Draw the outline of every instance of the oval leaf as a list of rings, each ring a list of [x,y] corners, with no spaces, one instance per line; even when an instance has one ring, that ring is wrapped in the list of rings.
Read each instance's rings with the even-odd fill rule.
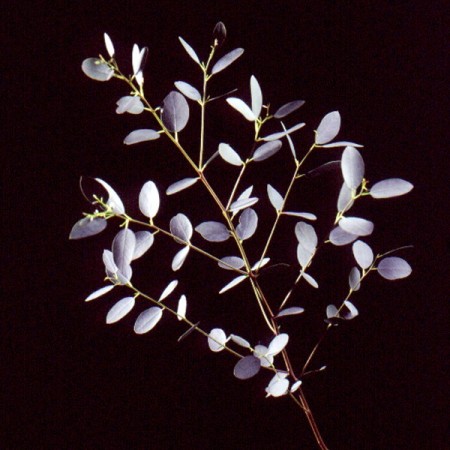
[[[289,382],[286,378],[282,377],[277,373],[266,388],[267,396],[279,397],[284,395],[287,394],[289,387]]]
[[[102,255],[102,259],[105,266],[105,270],[108,276],[112,277],[117,273],[118,269],[117,265],[115,264],[113,255],[111,251],[109,250],[104,250]]]
[[[273,338],[268,347],[268,350],[266,354],[275,356],[281,352],[286,346],[289,340],[289,336],[285,333],[281,333]]]
[[[175,87],[185,96],[190,99],[196,101],[200,101],[201,99],[201,95],[197,89],[191,85],[183,81],[178,81],[174,83]]]
[[[227,103],[240,113],[249,121],[254,121],[257,119],[256,118],[252,111],[247,104],[242,101],[241,99],[233,97],[230,97],[226,99]]]
[[[163,102],[162,120],[165,126],[172,132],[179,132],[185,128],[189,118],[189,106],[184,96],[176,91],[171,91],[165,98]]]
[[[117,105],[116,112],[118,114],[128,113],[133,114],[141,114],[144,110],[144,106],[139,97],[133,96],[124,96],[117,101]]]
[[[357,149],[353,147],[346,147],[343,153],[341,161],[341,168],[343,176],[345,183],[350,189],[354,189],[358,188],[361,183],[363,179],[365,168],[363,159],[361,155]]]
[[[404,278],[410,275],[412,271],[411,267],[404,259],[397,257],[386,257],[381,260],[378,265],[377,269],[379,274],[384,278],[390,280],[394,280]]]
[[[218,263],[219,267],[220,267],[227,270],[240,269],[245,265],[244,261],[242,258],[234,256],[229,256],[221,259]]]
[[[238,361],[234,368],[233,372],[235,377],[239,379],[244,380],[251,378],[259,372],[261,367],[261,363],[260,359],[252,355],[248,355]]]
[[[269,184],[268,183],[267,188],[268,195],[270,202],[275,209],[277,211],[281,211],[283,206],[284,201],[283,198],[279,192]]]
[[[413,185],[407,181],[397,178],[390,178],[392,179],[387,179],[374,184],[370,190],[370,194],[373,198],[380,199],[385,198],[389,198],[403,195],[409,192],[413,189]]]
[[[138,317],[135,323],[134,328],[134,332],[137,334],[142,334],[146,333],[152,329],[153,329],[155,325],[159,322],[162,316],[163,310],[156,306],[150,308],[143,311]]]
[[[214,65],[211,71],[212,75],[218,73],[223,70],[230,65],[236,60],[244,53],[244,49],[240,48],[236,48],[219,59]]]
[[[338,111],[334,111],[327,114],[322,120],[317,128],[316,133],[315,143],[319,145],[328,143],[337,135],[340,129],[341,121],[340,115]]]
[[[208,336],[208,344],[210,349],[214,352],[218,352],[222,351],[227,340],[226,334],[223,330],[218,328],[213,328],[215,329],[212,329]]]
[[[87,58],[82,63],[82,70],[86,76],[97,81],[107,81],[111,79],[114,73],[114,71],[110,68],[98,58]]]
[[[258,222],[258,217],[255,211],[251,208],[246,208],[242,213],[239,218],[239,223],[236,228],[236,232],[238,236],[241,240],[246,240],[253,236],[257,228]]]
[[[250,81],[251,99],[252,107],[252,111],[255,116],[255,117],[259,117],[261,112],[262,106],[262,92],[259,84],[256,78],[252,75]]]
[[[359,236],[365,236],[369,235],[373,232],[374,226],[372,222],[365,219],[354,217],[343,217],[339,222],[339,227],[348,233]]]
[[[107,225],[107,221],[102,218],[91,218],[85,217],[76,222],[74,226],[73,226],[69,235],[69,239],[73,240],[85,238],[91,236],[98,234],[104,230]]]
[[[206,240],[212,242],[222,242],[228,239],[230,236],[229,230],[227,229],[225,225],[219,222],[211,221],[201,223],[194,229]]]
[[[358,240],[353,244],[352,249],[355,259],[359,266],[363,269],[367,269],[372,264],[374,257],[373,252],[369,245],[368,245],[362,241]]]
[[[109,311],[106,318],[106,323],[111,324],[119,321],[130,312],[133,308],[135,304],[135,297],[126,297],[117,302]]]
[[[170,224],[170,230],[172,235],[177,238],[184,242],[189,242],[192,236],[193,232],[192,225],[188,218],[183,213],[179,213],[171,219]]]
[[[160,201],[159,193],[157,187],[153,181],[147,181],[143,186],[140,192],[139,197],[139,208],[143,215],[152,219],[155,217],[159,209]]]
[[[358,235],[352,234],[345,231],[345,230],[338,226],[333,229],[330,233],[329,237],[330,241],[333,245],[340,246],[346,245],[354,241],[358,238]]]
[[[266,143],[257,148],[255,151],[252,159],[255,161],[262,161],[270,157],[279,151],[283,143],[279,140],[275,140]]]
[[[124,138],[124,144],[129,145],[159,139],[160,135],[157,131],[150,129],[139,129],[134,131],[133,131]]]
[[[319,286],[316,280],[310,275],[304,272],[303,271],[302,276],[308,284],[314,288],[318,288]]]
[[[187,246],[178,251],[172,260],[172,264],[171,266],[173,271],[177,271],[181,268],[185,261],[189,252],[190,248]]]
[[[317,220],[317,216],[315,214],[304,212],[300,212],[286,211],[282,213],[282,214],[295,217],[303,218],[309,220]]]
[[[188,188],[196,183],[199,179],[200,178],[185,178],[183,179],[178,181],[172,184],[168,187],[166,191],[166,195],[171,195],[179,192],[183,190]]]
[[[274,116],[276,119],[280,119],[284,117],[293,112],[302,106],[305,102],[306,101],[300,100],[295,100],[297,101],[292,101],[283,105],[275,112]]]
[[[139,231],[135,233],[135,247],[132,260],[136,260],[142,256],[150,249],[154,242],[154,237],[152,233],[147,231]]]
[[[352,189],[348,187],[345,181],[342,185],[338,198],[337,204],[337,208],[339,212],[344,212],[348,211],[351,207],[353,205],[354,201],[352,197]]]
[[[237,166],[239,166],[243,165],[243,162],[237,152],[229,145],[225,143],[220,143],[219,146],[219,150],[218,150],[220,155],[224,160],[230,164]]]
[[[313,251],[317,246],[318,240],[317,235],[315,231],[313,226],[304,222],[298,222],[295,227],[295,232],[297,239],[302,246],[306,249]]]
[[[120,272],[124,274],[128,271],[128,267],[133,259],[135,249],[136,241],[135,235],[133,231],[127,228],[126,228],[119,231],[116,235],[113,241],[112,246],[112,251],[115,262]]]
[[[304,308],[298,307],[288,307],[290,308],[286,308],[280,311],[276,317],[277,318],[278,318],[291,315],[295,315],[300,314],[304,312]]]

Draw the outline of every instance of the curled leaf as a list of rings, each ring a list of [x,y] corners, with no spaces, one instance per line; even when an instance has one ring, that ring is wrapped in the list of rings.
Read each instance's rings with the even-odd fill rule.
[[[344,182],[342,185],[338,198],[337,204],[337,208],[339,212],[345,212],[349,210],[352,206],[354,202],[353,198],[352,197],[352,189],[348,187],[348,185]]]
[[[177,252],[172,261],[172,265],[171,266],[173,271],[177,271],[181,268],[185,261],[189,252],[190,248],[187,246]]]
[[[141,257],[150,249],[154,242],[154,237],[152,233],[147,231],[139,231],[135,233],[135,237],[136,241],[133,256],[133,261]]]
[[[360,286],[360,282],[361,276],[359,269],[357,267],[353,267],[350,272],[349,277],[349,285],[352,290],[355,291],[359,290]]]
[[[357,309],[350,301],[346,300],[345,302],[344,300],[344,305],[341,309],[341,311],[340,316],[345,320],[351,320],[357,316],[359,315],[359,313]]]
[[[114,71],[107,64],[103,62],[98,58],[87,58],[82,63],[82,70],[86,76],[97,81],[107,81],[111,79],[114,73]]]
[[[120,198],[114,189],[107,183],[99,178],[95,178],[95,179],[98,183],[102,185],[107,192],[109,197],[106,203],[111,209],[113,211],[118,214],[123,214],[125,213],[125,209],[121,199]]]
[[[231,204],[229,209],[232,213],[236,213],[241,210],[249,207],[254,205],[254,204],[258,202],[258,198],[254,197],[249,197],[251,198],[239,198],[234,202]]]

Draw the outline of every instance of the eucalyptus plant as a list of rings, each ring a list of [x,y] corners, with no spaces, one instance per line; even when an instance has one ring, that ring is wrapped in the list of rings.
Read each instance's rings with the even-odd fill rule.
[[[298,150],[293,140],[299,130],[308,129],[303,122],[286,123],[305,102],[294,100],[277,108],[273,114],[256,77],[250,76],[250,104],[233,95],[234,91],[212,97],[209,93],[214,78],[241,57],[245,50],[239,47],[220,55],[226,36],[225,26],[220,22],[215,26],[208,56],[203,61],[187,41],[179,37],[181,46],[198,70],[201,80],[197,87],[180,80],[158,105],[145,92],[144,71],[148,49],[134,44],[131,54],[131,71],[120,68],[111,38],[104,33],[106,54],[84,60],[81,69],[90,78],[103,82],[115,79],[125,84],[125,95],[117,101],[116,114],[146,114],[151,127],[132,130],[124,139],[124,145],[155,145],[152,141],[163,138],[176,150],[191,172],[191,176],[176,180],[164,189],[157,181],[149,180],[142,186],[137,200],[141,216],[131,216],[118,194],[106,181],[95,177],[99,191],[88,199],[93,209],[76,222],[70,233],[70,239],[78,239],[100,234],[109,224],[119,227],[110,248],[103,251],[102,258],[106,274],[105,284],[87,297],[86,302],[119,290],[121,299],[106,314],[106,324],[113,324],[132,314],[137,302],[146,305],[135,318],[134,332],[139,335],[148,333],[166,316],[170,316],[186,325],[179,341],[192,332],[200,333],[212,352],[229,352],[237,360],[230,370],[238,380],[246,380],[260,373],[269,374],[265,393],[267,397],[289,396],[306,416],[319,448],[327,448],[307,401],[302,383],[306,374],[324,369],[309,369],[319,347],[330,329],[359,316],[353,299],[368,277],[377,274],[388,281],[408,277],[412,269],[405,260],[392,254],[402,249],[374,251],[365,240],[374,232],[374,222],[351,214],[354,203],[402,196],[413,189],[412,184],[400,178],[385,179],[372,184],[366,179],[362,145],[347,140],[336,140],[341,124],[339,111],[327,113],[313,131],[308,131],[312,144],[305,150]],[[212,329],[201,328],[199,318],[189,316],[187,294],[190,280],[183,277],[183,268],[194,251],[210,262],[212,275],[215,269],[229,271],[229,281],[217,291],[211,292],[211,298],[228,295],[227,291],[240,289],[244,284],[249,285],[267,333],[257,342],[251,342],[244,336],[222,329],[220,316],[216,318],[217,326]],[[348,291],[338,296],[332,292],[329,297],[335,300],[323,310],[324,332],[301,367],[294,367],[290,360],[289,337],[283,323],[286,317],[303,315],[301,289],[319,289],[319,282],[331,274],[315,274],[314,263],[316,256],[333,246],[350,246],[354,257],[354,266],[348,268]],[[336,196],[335,220],[325,236],[319,237],[314,224],[319,218],[312,212],[298,211],[291,207],[293,188],[311,175],[328,174],[331,167],[341,172],[342,186]],[[176,242],[179,248],[167,266],[167,287],[161,292],[142,292],[132,277],[134,261],[144,256],[152,247],[156,239]],[[226,102],[230,115],[251,123],[252,147],[238,150],[236,143],[218,142],[212,150],[205,143],[208,106],[213,102]],[[296,267],[296,275],[291,286],[279,285],[280,298],[269,298],[261,284],[260,275],[273,264],[269,255],[282,220],[292,223],[290,236],[283,240],[287,248],[296,248],[296,260],[281,262]],[[214,215],[207,210],[201,222],[192,223],[188,203],[166,223],[158,218],[160,202],[199,184],[218,208]],[[290,180],[278,189],[273,186],[277,181],[276,167],[272,167],[273,179],[264,180],[264,189],[245,184],[247,172],[257,170],[279,151],[286,151],[291,161]],[[214,165],[229,165],[235,168],[235,176],[226,197],[217,191],[207,172]],[[271,227],[255,259],[248,254],[248,241],[257,233],[260,214]],[[199,128],[198,149],[184,143],[183,132],[190,124],[190,110],[199,108],[199,121],[192,126]],[[303,168],[315,152],[341,153],[341,157],[308,171]],[[220,244],[231,240],[234,251],[226,253]],[[165,154],[153,154],[153,166]],[[195,292],[189,292],[190,301],[196,302]],[[210,220],[220,215],[221,220]]]

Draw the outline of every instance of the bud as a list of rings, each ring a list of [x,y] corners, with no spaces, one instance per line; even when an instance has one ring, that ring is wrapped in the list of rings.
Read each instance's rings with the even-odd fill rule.
[[[215,26],[213,30],[213,37],[214,41],[213,45],[216,47],[220,47],[224,42],[226,38],[227,33],[226,28],[223,22],[218,22]]]

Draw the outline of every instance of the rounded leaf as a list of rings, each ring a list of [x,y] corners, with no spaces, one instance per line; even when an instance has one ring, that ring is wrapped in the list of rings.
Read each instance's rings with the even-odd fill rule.
[[[356,240],[358,237],[357,235],[349,233],[340,227],[338,226],[333,229],[330,233],[329,237],[330,241],[333,245],[340,246],[346,245]]]
[[[289,387],[289,380],[277,373],[273,378],[265,390],[266,390],[268,396],[279,397],[287,394]]]
[[[230,339],[238,345],[245,348],[250,348],[250,343],[246,340],[239,336],[232,334],[230,335]]]
[[[128,228],[124,228],[117,233],[113,241],[112,246],[112,251],[115,262],[120,272],[124,274],[128,271],[128,267],[133,259],[136,244],[136,240],[134,232]]]
[[[195,229],[205,240],[212,242],[222,242],[226,240],[230,237],[230,232],[223,223],[212,221],[208,221],[202,223],[198,225]]]
[[[221,329],[217,328],[213,328],[215,329],[212,329],[208,336],[208,344],[211,351],[215,352],[219,352],[223,350],[225,345],[227,341],[227,338],[225,332]]]
[[[97,81],[107,81],[111,79],[114,73],[115,72],[98,58],[87,58],[82,63],[82,70],[86,76]]]
[[[190,99],[195,101],[199,101],[201,100],[201,96],[198,90],[190,84],[183,81],[178,81],[174,83],[175,87],[186,97]]]
[[[234,368],[233,372],[235,377],[242,380],[248,379],[253,377],[259,372],[261,367],[261,363],[260,359],[252,355],[248,355],[238,361]]]
[[[373,232],[374,226],[373,222],[361,218],[355,217],[343,217],[339,222],[339,227],[348,233],[358,236],[365,236],[369,235]]]
[[[295,232],[297,239],[302,246],[306,249],[312,251],[317,247],[318,241],[317,235],[315,231],[313,226],[305,222],[298,222],[295,227]]]
[[[258,222],[258,217],[256,212],[251,208],[246,208],[241,214],[239,218],[239,223],[236,228],[236,232],[238,236],[241,240],[246,240],[253,236],[257,228]]]
[[[220,267],[227,270],[240,269],[245,265],[244,261],[242,258],[234,256],[229,256],[221,259],[218,263],[219,267]]]
[[[386,257],[381,260],[378,265],[377,269],[379,274],[384,278],[390,280],[394,280],[404,278],[410,275],[412,271],[411,267],[404,259],[397,257]]]
[[[135,96],[124,96],[117,101],[117,105],[116,112],[118,114],[128,113],[133,114],[141,114],[144,110],[144,106],[139,97]]]
[[[370,246],[362,241],[359,240],[353,243],[352,249],[355,259],[359,266],[363,269],[367,269],[372,264],[374,257],[373,251]]]
[[[140,314],[136,320],[134,327],[134,332],[137,334],[142,334],[146,333],[152,329],[153,329],[155,325],[159,322],[162,316],[163,310],[160,308],[155,306],[145,310]]]
[[[289,336],[285,333],[281,333],[273,338],[268,347],[268,350],[266,354],[275,356],[281,352],[286,346],[289,340]]]
[[[130,312],[133,308],[135,304],[135,297],[126,297],[117,302],[109,311],[106,318],[106,323],[111,324],[119,321]]]
[[[370,194],[373,198],[380,199],[385,198],[389,198],[403,195],[409,192],[413,189],[413,185],[409,182],[399,178],[391,178],[375,183],[370,190]]]
[[[329,113],[323,118],[318,127],[316,131],[316,137],[315,141],[317,145],[329,143],[338,133],[340,129],[341,123],[341,119],[340,115],[338,111],[334,111]]]
[[[357,149],[353,147],[346,147],[343,153],[341,161],[341,168],[345,184],[351,189],[357,189],[363,180],[365,168],[363,159],[361,155]]]
[[[192,236],[193,232],[192,224],[187,217],[183,213],[179,213],[171,219],[170,224],[170,230],[173,236],[179,239],[184,242],[189,242]]]
[[[162,120],[165,126],[172,132],[179,132],[185,128],[189,118],[189,106],[184,96],[176,91],[171,91],[165,98],[163,102]]]
[[[139,208],[143,215],[152,219],[155,217],[159,209],[160,201],[159,193],[157,187],[153,181],[147,181],[143,186],[140,192],[139,197]]]

